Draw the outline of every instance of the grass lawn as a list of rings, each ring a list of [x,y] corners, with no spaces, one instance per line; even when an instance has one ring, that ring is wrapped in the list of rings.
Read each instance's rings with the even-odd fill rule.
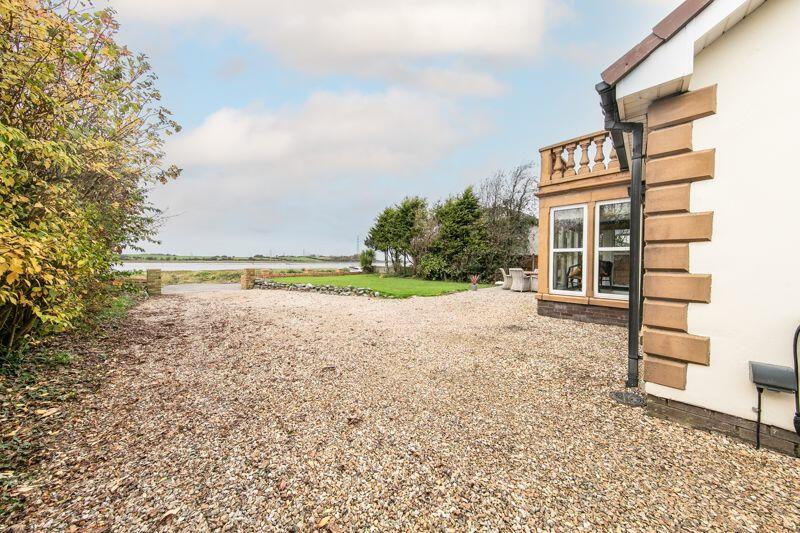
[[[405,298],[413,296],[435,296],[468,290],[470,285],[466,282],[432,281],[388,276],[382,278],[377,274],[356,274],[352,275],[330,276],[303,276],[274,278],[275,282],[291,284],[298,284],[305,283],[315,285],[348,286],[364,288],[379,292],[383,295],[398,298]],[[479,287],[488,287],[492,285],[483,284]]]

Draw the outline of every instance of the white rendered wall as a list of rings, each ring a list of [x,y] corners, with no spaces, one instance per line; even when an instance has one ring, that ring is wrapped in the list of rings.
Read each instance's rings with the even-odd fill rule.
[[[748,360],[792,366],[792,336],[800,321],[800,43],[800,0],[769,0],[696,57],[690,91],[717,83],[717,114],[694,122],[693,138],[694,150],[716,148],[715,179],[691,185],[691,208],[692,212],[714,211],[712,242],[690,244],[690,272],[712,274],[711,304],[690,304],[688,318],[689,333],[711,337],[710,367],[689,364],[685,392],[648,383],[648,393],[755,420],[756,391],[749,380]],[[763,422],[792,430],[793,398],[790,394],[764,393]]]

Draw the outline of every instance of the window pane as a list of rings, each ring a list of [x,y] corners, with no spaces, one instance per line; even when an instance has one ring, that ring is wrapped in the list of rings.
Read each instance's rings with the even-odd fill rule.
[[[630,204],[626,202],[624,203],[606,204],[599,206],[599,247],[603,248],[612,247],[629,247],[630,243]]]
[[[602,294],[609,294],[627,296],[629,292],[630,258],[629,251],[607,251],[598,253],[599,264],[598,267],[598,292]]]
[[[563,291],[572,291],[581,292],[583,287],[582,252],[554,252],[553,283],[553,289]]]
[[[584,222],[583,217],[584,210],[580,208],[567,209],[554,211],[553,246],[554,249],[568,248],[583,248],[583,226]]]

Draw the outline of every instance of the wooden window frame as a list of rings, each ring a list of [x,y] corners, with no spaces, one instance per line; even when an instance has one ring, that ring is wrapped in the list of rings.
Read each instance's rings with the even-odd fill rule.
[[[595,225],[594,232],[594,251],[593,264],[594,280],[593,287],[594,297],[600,299],[629,301],[629,295],[619,295],[603,293],[599,292],[599,265],[600,257],[602,252],[626,251],[630,254],[630,243],[628,247],[600,247],[600,209],[602,205],[630,203],[630,198],[621,198],[612,200],[599,201],[595,203],[594,210]]]
[[[550,208],[550,218],[549,239],[550,245],[548,283],[550,294],[569,296],[579,296],[584,297],[587,293],[587,283],[586,285],[587,272],[586,268],[588,251],[587,241],[588,219],[588,204],[584,203],[553,207]],[[582,236],[582,248],[560,248],[556,250],[554,247],[555,212],[564,210],[575,209],[579,208],[583,211]],[[559,290],[554,288],[555,262],[555,256],[556,252],[580,252],[582,257],[581,286],[581,292],[573,291]]]

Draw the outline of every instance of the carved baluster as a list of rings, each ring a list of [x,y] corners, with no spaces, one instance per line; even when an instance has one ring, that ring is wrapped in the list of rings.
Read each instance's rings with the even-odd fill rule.
[[[576,175],[575,166],[575,162],[574,153],[577,147],[577,143],[571,143],[566,146],[567,153],[567,157],[566,168],[564,173],[564,177]]]
[[[558,179],[563,176],[564,166],[564,162],[562,154],[563,147],[560,147],[553,149],[554,161],[552,179]]]
[[[597,172],[605,170],[606,167],[605,164],[604,144],[606,139],[606,134],[597,136],[593,140],[596,148],[596,152],[594,160],[594,165],[592,168],[592,172]]]
[[[610,154],[610,159],[608,165],[608,170],[620,171],[620,166],[617,154],[612,141],[611,149]]]
[[[588,139],[581,140],[579,143],[581,150],[581,158],[579,163],[578,174],[584,174],[590,172],[589,163],[589,147],[591,144],[591,139],[587,138]]]

